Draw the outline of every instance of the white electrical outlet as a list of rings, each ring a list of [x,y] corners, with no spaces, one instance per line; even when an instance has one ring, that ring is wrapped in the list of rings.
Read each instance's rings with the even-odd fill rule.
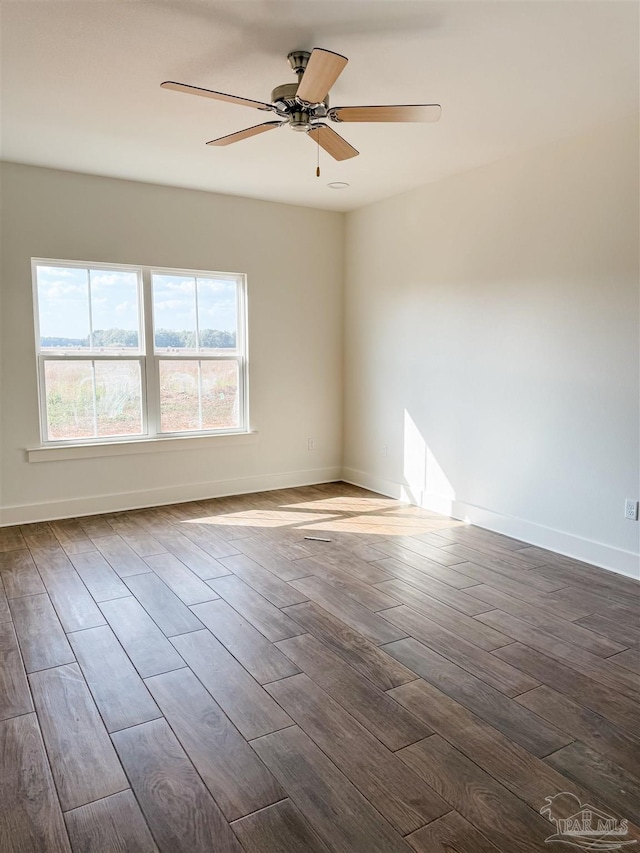
[[[313,438],[309,438],[308,441],[308,450],[311,451],[315,449],[315,441]]]
[[[625,518],[631,520],[638,520],[638,502],[628,498],[625,502]]]
[[[387,457],[388,453],[388,448],[386,444],[385,443],[382,447],[381,453],[383,457]]]

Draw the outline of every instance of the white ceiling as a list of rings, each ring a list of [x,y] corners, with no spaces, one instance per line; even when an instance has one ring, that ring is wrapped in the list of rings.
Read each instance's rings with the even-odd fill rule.
[[[621,117],[638,109],[638,3],[568,0],[437,2],[394,0],[168,0],[2,0],[2,158],[11,161],[326,208],[346,210]],[[362,154],[339,164],[321,152],[322,178],[315,178],[316,145],[285,127],[223,149],[204,146],[206,140],[270,119],[252,109],[161,90],[158,84],[168,78],[268,102],[273,86],[295,80],[285,57],[290,50],[323,47],[346,55],[351,60],[331,92],[332,105],[438,102],[444,112],[439,124],[334,125]],[[339,191],[327,188],[329,181],[348,181],[351,188]]]

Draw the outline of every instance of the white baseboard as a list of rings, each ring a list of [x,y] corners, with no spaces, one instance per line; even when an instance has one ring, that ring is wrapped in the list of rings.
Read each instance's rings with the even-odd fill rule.
[[[342,473],[339,467],[324,468],[207,482],[177,486],[41,503],[11,506],[0,509],[0,526],[22,524],[91,515],[227,496],[309,485],[340,480]]]
[[[366,472],[350,468],[343,468],[342,480],[394,498],[400,499],[424,508],[456,519],[467,520],[472,524],[581,561],[636,579],[640,579],[640,554],[638,554],[521,519],[503,515],[486,509],[417,490],[412,491],[410,486],[373,475]]]

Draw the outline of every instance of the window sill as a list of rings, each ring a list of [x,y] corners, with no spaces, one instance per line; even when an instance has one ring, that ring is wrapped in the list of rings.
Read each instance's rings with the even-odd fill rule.
[[[212,435],[138,439],[115,442],[101,442],[82,444],[44,446],[26,449],[27,462],[47,462],[74,459],[132,455],[162,452],[196,450],[252,444],[258,441],[258,431]]]

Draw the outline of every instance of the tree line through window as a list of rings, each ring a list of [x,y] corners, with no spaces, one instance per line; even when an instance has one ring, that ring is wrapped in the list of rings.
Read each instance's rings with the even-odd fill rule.
[[[241,431],[246,429],[246,284],[243,274],[193,272],[58,261],[34,261],[34,287],[42,431],[43,442],[71,442],[178,434]]]

